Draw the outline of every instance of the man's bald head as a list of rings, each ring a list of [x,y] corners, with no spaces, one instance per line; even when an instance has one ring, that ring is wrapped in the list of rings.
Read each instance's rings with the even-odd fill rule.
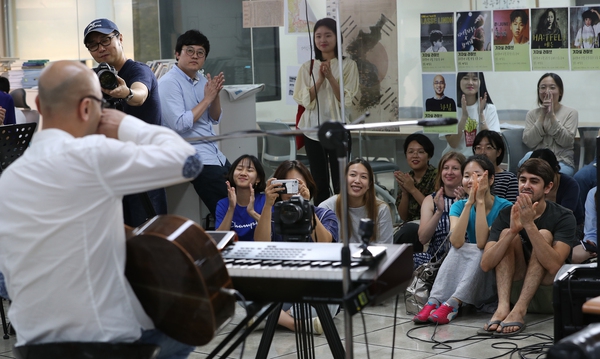
[[[39,106],[44,119],[51,117],[56,114],[63,114],[76,110],[78,102],[85,96],[90,95],[102,98],[102,95],[98,80],[94,72],[79,62],[71,61],[58,61],[51,64],[44,69],[39,79]]]
[[[433,86],[436,95],[434,96],[437,98],[441,98],[444,96],[445,86],[446,88],[445,80],[443,76],[438,74],[434,77]]]

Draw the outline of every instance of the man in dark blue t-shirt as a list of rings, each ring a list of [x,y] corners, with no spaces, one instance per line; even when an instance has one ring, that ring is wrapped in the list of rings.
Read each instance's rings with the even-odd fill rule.
[[[123,37],[115,23],[107,19],[98,19],[91,22],[84,30],[84,43],[95,61],[113,66],[118,72],[117,80],[119,85],[111,90],[103,88],[103,93],[108,94],[122,111],[141,119],[150,124],[161,125],[161,111],[157,79],[149,67],[142,63],[127,59],[123,47]],[[153,208],[149,208],[144,203],[146,197],[140,194],[125,196],[123,200],[125,223],[134,227],[141,224],[154,214],[167,214],[166,194],[163,188],[147,192]]]
[[[13,99],[8,93],[10,89],[10,85],[8,79],[4,77],[0,77],[0,125],[4,125],[15,124],[16,122],[15,108]]]

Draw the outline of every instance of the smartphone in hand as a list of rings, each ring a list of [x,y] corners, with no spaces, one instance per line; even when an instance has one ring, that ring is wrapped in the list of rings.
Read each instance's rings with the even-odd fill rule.
[[[585,251],[593,253],[597,253],[597,246],[593,242],[581,240],[580,242]]]

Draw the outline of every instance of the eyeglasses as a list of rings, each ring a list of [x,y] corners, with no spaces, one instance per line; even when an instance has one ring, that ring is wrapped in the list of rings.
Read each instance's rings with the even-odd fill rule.
[[[496,150],[496,148],[490,145],[484,146],[478,145],[474,147],[475,151],[476,152],[480,152],[484,151],[486,152],[494,150]]]
[[[544,92],[548,90],[552,91],[556,91],[558,87],[555,85],[548,86],[544,85],[539,86],[539,92]]]
[[[445,82],[443,81],[434,81],[434,85],[445,85]]]
[[[419,155],[420,156],[422,156],[426,154],[427,153],[423,150],[422,149],[420,150],[414,151],[416,150],[412,150],[408,149],[406,153],[408,155],[414,155],[415,153]]]
[[[186,54],[191,57],[195,55],[199,58],[203,58],[207,55],[206,54],[205,50],[201,49],[197,50],[197,51],[193,48],[191,47],[187,47],[185,51]]]
[[[101,103],[101,106],[104,110],[104,108],[108,108],[110,104],[103,98],[100,99],[92,95],[87,95],[89,96],[83,96],[85,97],[81,98],[79,102],[83,101],[85,99],[91,99]]]
[[[94,52],[98,50],[100,44],[101,46],[106,47],[110,45],[113,38],[119,35],[119,33],[113,33],[115,34],[106,37],[101,40],[100,42],[88,43],[85,45],[90,52]]]

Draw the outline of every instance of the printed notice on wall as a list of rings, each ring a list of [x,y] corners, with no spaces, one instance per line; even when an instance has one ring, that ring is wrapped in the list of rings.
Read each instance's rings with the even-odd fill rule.
[[[423,72],[451,72],[456,70],[454,55],[454,36],[453,31],[454,13],[433,13],[429,14],[421,14],[420,20],[421,26],[421,63]]]
[[[516,9],[514,10],[497,10],[493,12],[494,34],[494,62],[496,71],[530,71],[529,21],[529,9]]]
[[[243,1],[243,28],[266,27],[277,27],[284,26],[284,4],[283,0],[254,0],[250,1]]]
[[[471,71],[475,70],[484,71],[489,71],[493,70],[492,61],[492,22],[491,11],[470,11],[466,12],[456,12],[456,38],[457,62],[459,71]]]
[[[560,70],[569,70],[569,56],[568,41],[567,37],[569,28],[568,23],[568,8],[539,8],[537,9],[531,9],[531,53],[533,70],[551,71]]]

